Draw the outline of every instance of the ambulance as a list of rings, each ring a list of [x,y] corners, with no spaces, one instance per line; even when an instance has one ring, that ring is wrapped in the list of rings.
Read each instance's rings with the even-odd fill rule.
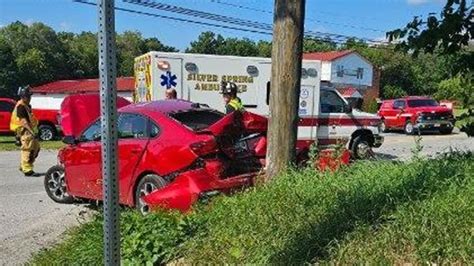
[[[182,53],[150,52],[135,58],[134,66],[135,88],[133,95],[134,102],[142,102],[165,99],[166,89],[175,89],[179,98],[207,105],[218,110],[225,111],[225,105],[220,90],[221,81],[234,82],[238,87],[238,95],[247,111],[267,116],[269,115],[269,103],[272,87],[270,82],[271,76],[271,58],[225,56]],[[325,147],[336,145],[346,145],[352,152],[355,158],[368,158],[372,153],[372,148],[381,147],[384,138],[380,134],[381,119],[376,115],[367,113],[352,109],[347,102],[334,88],[321,85],[320,79],[321,67],[321,61],[315,60],[302,60],[301,88],[299,102],[299,112],[298,141],[312,142],[317,141],[318,146]]]

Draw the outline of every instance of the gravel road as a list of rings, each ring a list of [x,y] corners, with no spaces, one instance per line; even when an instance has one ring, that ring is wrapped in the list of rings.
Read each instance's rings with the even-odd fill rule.
[[[474,138],[468,138],[466,134],[458,131],[456,128],[452,135],[427,134],[423,134],[421,142],[422,149],[421,154],[430,157],[436,156],[437,154],[449,152],[450,149],[454,149],[464,151],[474,151]],[[400,160],[407,160],[413,156],[412,149],[416,146],[415,141],[415,136],[409,136],[398,133],[384,133],[385,139],[383,145],[379,148],[374,150],[378,158]]]
[[[0,265],[25,264],[32,254],[60,240],[60,236],[66,229],[78,224],[92,211],[81,205],[66,205],[58,204],[49,199],[43,188],[43,177],[24,177],[18,170],[19,152],[0,152]],[[449,148],[474,151],[474,138],[469,138],[463,133],[456,132],[451,135],[424,135],[422,141],[423,148],[422,154],[430,156],[449,151]],[[411,150],[415,145],[414,137],[395,133],[387,133],[385,137],[385,141],[381,148],[375,150],[378,157],[384,159],[406,160],[412,156]],[[45,173],[48,168],[56,163],[56,151],[42,151],[36,165],[36,171]]]

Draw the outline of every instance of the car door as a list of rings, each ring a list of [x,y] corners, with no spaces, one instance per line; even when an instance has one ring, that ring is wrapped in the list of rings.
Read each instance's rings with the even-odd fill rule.
[[[396,100],[395,102],[394,100],[392,111],[393,109],[393,117],[394,121],[393,122],[393,126],[397,128],[403,128],[405,125],[405,120],[402,116],[406,107],[406,103],[405,100]]]
[[[120,202],[125,203],[128,195],[127,194],[131,185],[131,181],[134,180],[135,171],[143,156],[149,141],[149,119],[146,117],[138,114],[120,113],[118,121],[118,136],[119,138],[118,143],[119,147],[118,151],[119,169],[119,178]]]
[[[101,145],[100,141],[101,133],[101,129],[100,120],[98,119],[85,130],[79,138],[78,143],[74,146],[70,148],[75,149],[68,153],[68,157],[64,159],[66,179],[69,192],[74,196],[100,200],[102,197],[102,187],[100,182],[102,174],[101,169]]]
[[[0,100],[0,132],[9,132],[10,130],[10,120],[14,107],[15,104],[13,102],[2,100]]]

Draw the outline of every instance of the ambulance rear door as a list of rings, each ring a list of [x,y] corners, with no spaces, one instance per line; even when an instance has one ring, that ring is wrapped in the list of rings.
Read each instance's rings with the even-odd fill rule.
[[[184,94],[183,87],[183,58],[170,56],[166,55],[154,54],[152,62],[152,81],[151,100],[160,100],[165,99],[165,94],[167,89],[175,89],[177,93],[177,98],[179,99],[186,98]]]

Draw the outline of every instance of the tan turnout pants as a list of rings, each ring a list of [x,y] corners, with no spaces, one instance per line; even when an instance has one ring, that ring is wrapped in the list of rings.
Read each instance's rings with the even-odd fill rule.
[[[23,130],[23,132],[20,137],[21,145],[21,160],[20,164],[21,170],[24,174],[25,173],[33,171],[34,162],[38,155],[40,150],[40,146],[39,142],[29,131],[25,130]]]

